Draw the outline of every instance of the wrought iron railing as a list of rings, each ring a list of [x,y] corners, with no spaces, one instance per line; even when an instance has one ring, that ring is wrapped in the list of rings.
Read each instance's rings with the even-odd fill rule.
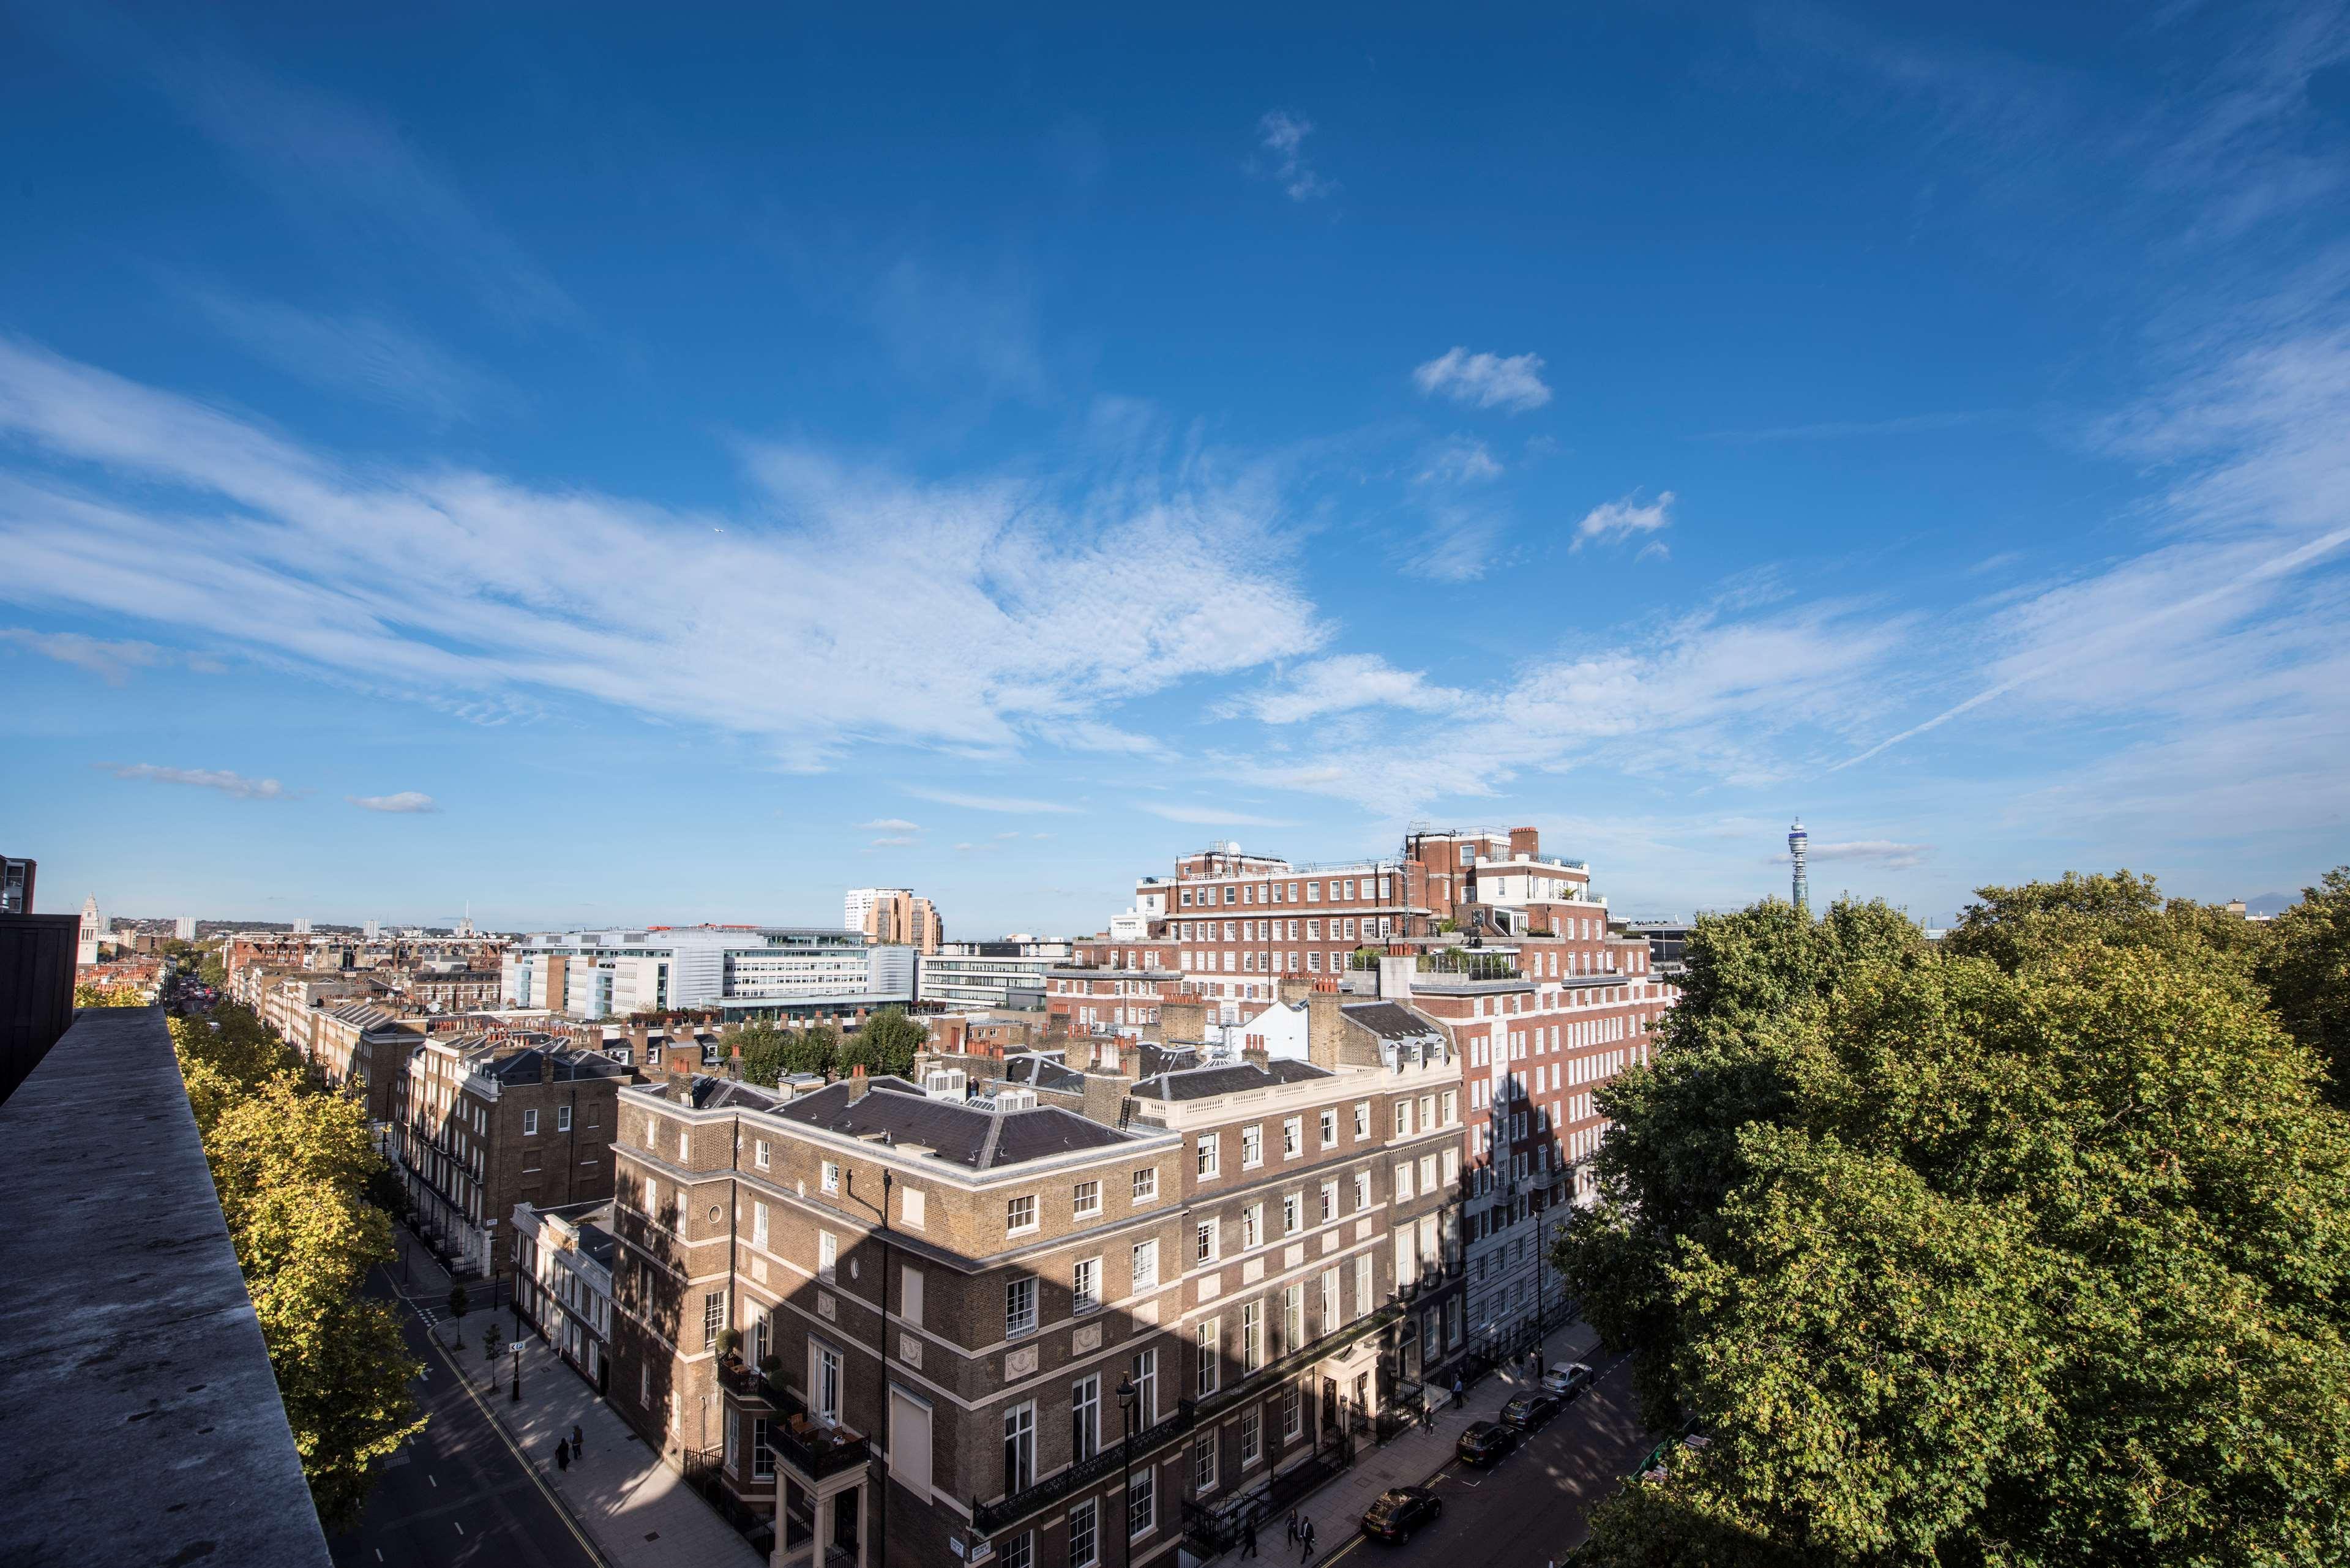
[[[995,1502],[979,1505],[973,1512],[974,1529],[988,1533],[1060,1500],[1072,1490],[1121,1469],[1131,1459],[1141,1459],[1174,1438],[1191,1430],[1196,1417],[1192,1399],[1179,1398],[1176,1412],[1155,1425]]]

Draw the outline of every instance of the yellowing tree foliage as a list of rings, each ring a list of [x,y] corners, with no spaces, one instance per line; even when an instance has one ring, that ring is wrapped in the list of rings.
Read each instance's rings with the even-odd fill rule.
[[[271,1357],[285,1408],[322,1522],[334,1528],[357,1519],[369,1486],[369,1469],[423,1426],[406,1386],[421,1369],[408,1355],[392,1309],[360,1293],[369,1268],[394,1255],[390,1222],[364,1196],[383,1163],[370,1145],[363,1110],[354,1100],[318,1092],[302,1078],[296,1058],[243,1008],[222,1007],[211,1019],[173,1019],[175,1046],[222,1207]]]

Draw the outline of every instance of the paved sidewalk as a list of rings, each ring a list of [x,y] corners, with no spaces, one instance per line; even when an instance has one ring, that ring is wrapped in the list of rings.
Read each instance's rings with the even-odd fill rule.
[[[764,1559],[639,1438],[593,1389],[525,1324],[522,1341],[522,1399],[510,1399],[515,1319],[506,1307],[473,1309],[457,1324],[446,1318],[447,1278],[411,1240],[410,1298],[416,1308],[432,1310],[432,1334],[486,1409],[585,1529],[609,1568],[763,1568]],[[583,1430],[582,1458],[564,1469],[553,1459],[558,1437],[567,1439],[576,1423]],[[504,1341],[494,1372],[484,1357],[484,1333],[494,1320]],[[449,1364],[433,1365],[432,1376],[448,1376]]]
[[[1461,1409],[1452,1409],[1448,1393],[1431,1430],[1414,1426],[1380,1447],[1371,1448],[1367,1438],[1354,1464],[1295,1502],[1301,1521],[1311,1518],[1317,1531],[1316,1563],[1322,1562],[1358,1532],[1361,1516],[1378,1496],[1391,1487],[1422,1484],[1454,1458],[1458,1438],[1471,1423],[1492,1418],[1507,1400],[1536,1381],[1523,1356],[1506,1370],[1493,1371],[1466,1393]],[[1596,1362],[1597,1331],[1578,1321],[1554,1330],[1546,1338],[1540,1363],[1544,1368],[1556,1360]],[[1285,1508],[1259,1524],[1259,1558],[1277,1563],[1292,1557],[1284,1538]],[[1207,1562],[1229,1565],[1239,1555],[1237,1548]]]

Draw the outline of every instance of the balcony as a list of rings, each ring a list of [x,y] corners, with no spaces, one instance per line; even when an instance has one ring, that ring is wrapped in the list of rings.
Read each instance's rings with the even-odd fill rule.
[[[8,1149],[11,1180],[0,1189],[0,1272],[11,1283],[0,1303],[0,1407],[17,1418],[0,1425],[0,1563],[191,1563],[327,1568],[330,1558],[183,1089],[161,1008],[85,1010],[0,1107],[0,1147]],[[124,1478],[136,1477],[136,1501],[124,1497]]]
[[[772,1381],[737,1358],[721,1358],[716,1365],[721,1385],[740,1402],[768,1405],[779,1413],[769,1424],[769,1449],[806,1480],[814,1481],[864,1465],[869,1457],[869,1442],[865,1435],[841,1425],[827,1426],[809,1417],[804,1399],[787,1386]]]

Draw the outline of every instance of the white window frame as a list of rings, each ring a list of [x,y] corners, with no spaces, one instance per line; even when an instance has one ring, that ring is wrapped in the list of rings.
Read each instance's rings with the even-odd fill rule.
[[[1097,1179],[1076,1183],[1073,1189],[1073,1216],[1081,1219],[1099,1216],[1103,1211],[1101,1182]]]

